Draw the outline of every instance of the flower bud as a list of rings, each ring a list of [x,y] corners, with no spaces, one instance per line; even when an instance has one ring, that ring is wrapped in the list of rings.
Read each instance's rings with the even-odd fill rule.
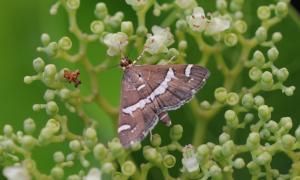
[[[170,137],[173,141],[177,141],[181,139],[183,132],[183,127],[180,125],[175,125],[171,128],[170,133]]]
[[[65,36],[66,37],[63,37],[59,40],[58,45],[59,48],[66,51],[70,50],[72,47],[72,42],[70,38]]]
[[[227,95],[227,90],[225,89],[226,88],[220,87],[216,89],[215,88],[214,95],[215,97],[217,101],[218,101],[222,103],[226,101]]]
[[[229,157],[234,154],[236,150],[234,142],[231,140],[228,141],[222,145],[222,152],[225,157]]]
[[[258,50],[257,49],[254,53],[253,58],[255,65],[255,66],[260,67],[264,65],[265,63],[265,58],[262,52]]]
[[[298,126],[298,127],[295,131],[295,136],[297,139],[297,141],[300,141],[300,126]]]
[[[11,137],[13,133],[13,127],[10,125],[8,125],[6,124],[3,129],[3,134],[8,137]]]
[[[129,36],[131,36],[132,35],[134,30],[133,25],[131,21],[123,21],[121,24],[121,32],[123,32],[127,34]]]
[[[288,8],[287,3],[281,1],[277,3],[275,8],[275,12],[277,16],[281,17],[281,18],[287,15],[288,13]]]
[[[43,71],[44,71],[45,63],[42,58],[39,57],[33,60],[33,66],[36,72],[39,73]]]
[[[244,116],[244,121],[247,123],[249,123],[253,121],[254,117],[255,116],[251,113],[246,113],[245,118]]]
[[[260,169],[259,165],[256,163],[252,161],[247,164],[247,168],[249,169],[250,174],[255,175],[259,174],[261,170]]]
[[[22,147],[28,150],[30,150],[36,145],[36,141],[32,136],[28,135],[24,135],[21,139],[21,143]]]
[[[178,47],[180,51],[182,51],[186,49],[188,45],[187,42],[188,41],[183,40],[182,39],[179,43]]]
[[[267,29],[261,26],[261,27],[258,28],[255,33],[255,36],[258,42],[260,43],[264,42],[267,38]]]
[[[155,134],[152,136],[151,143],[154,147],[159,147],[161,143],[161,138],[159,134]]]
[[[283,135],[281,139],[281,141],[282,145],[285,149],[290,150],[292,149],[296,142],[296,138],[290,135],[291,134],[285,134],[287,135]]]
[[[197,149],[197,152],[198,156],[203,157],[207,157],[209,154],[209,147],[208,146],[203,144],[204,145],[200,145]]]
[[[222,179],[222,171],[220,167],[216,165],[214,165],[210,167],[209,172],[211,175],[213,179]]]
[[[269,19],[271,15],[271,11],[269,7],[267,6],[260,6],[257,10],[257,15],[260,20],[264,20]]]
[[[104,145],[99,143],[99,144],[96,145],[93,150],[93,154],[96,159],[100,161],[104,159],[105,158],[106,158],[108,151],[108,150]]]
[[[51,40],[49,34],[45,33],[44,32],[41,36],[41,41],[44,46],[47,46],[50,42]]]
[[[107,162],[103,164],[101,168],[101,170],[103,173],[110,174],[115,171],[115,168],[111,162]]]
[[[245,144],[249,147],[247,148],[254,149],[260,144],[260,135],[256,132],[251,132],[248,137],[247,139],[247,143]]]
[[[49,56],[55,56],[57,53],[58,48],[58,44],[56,42],[53,42],[49,43],[49,44],[44,50],[45,53]]]
[[[142,146],[140,142],[136,142],[132,144],[131,145],[131,149],[132,151],[136,151],[140,150]]]
[[[221,11],[226,10],[228,5],[226,0],[217,0],[216,3],[216,5],[217,9]]]
[[[270,132],[275,133],[277,130],[278,132],[278,126],[277,122],[276,122],[272,120],[270,120],[265,126]]]
[[[240,33],[241,34],[245,33],[247,30],[247,25],[245,21],[239,20],[235,22],[233,26],[236,32]]]
[[[51,169],[51,176],[55,179],[62,179],[64,176],[64,170],[60,167],[57,166]]]
[[[155,162],[158,158],[159,154],[156,149],[149,147],[145,147],[143,150],[143,154],[145,158],[146,159],[151,162]]]
[[[271,135],[270,131],[267,129],[262,129],[259,133],[261,138],[264,139],[269,139]]]
[[[73,151],[75,152],[79,152],[81,149],[81,142],[80,144],[79,140],[72,140],[69,144],[69,148]]]
[[[53,90],[48,89],[48,91],[47,89],[44,95],[44,99],[47,101],[52,101],[55,97],[55,91]]]
[[[262,75],[262,71],[258,68],[256,67],[252,67],[249,72],[249,76],[251,80],[255,81],[259,81],[260,80]]]
[[[238,38],[236,34],[232,33],[227,33],[229,34],[225,34],[224,41],[225,45],[230,46],[228,47],[232,47],[235,46],[238,42]]]
[[[95,129],[90,127],[88,128],[87,128],[84,134],[84,137],[88,139],[97,139],[97,133]]]
[[[222,146],[218,145],[216,145],[213,149],[212,153],[213,157],[216,161],[221,161],[224,157],[222,151]]]
[[[279,125],[283,128],[287,130],[285,131],[289,131],[293,126],[293,123],[291,118],[289,117],[282,117],[280,120]]]
[[[272,159],[272,156],[267,152],[263,152],[265,153],[260,154],[257,158],[256,160],[257,164],[261,165],[265,165],[270,163]]]
[[[258,115],[260,119],[265,121],[270,119],[271,117],[271,109],[266,105],[261,105],[260,107],[259,105],[258,111]]]
[[[119,28],[122,21],[124,17],[124,16],[123,12],[118,11],[116,14],[108,19],[105,20],[105,24],[109,27],[113,29],[115,29]]]
[[[34,112],[35,111],[38,111],[42,109],[42,105],[40,104],[34,104],[32,108]]]
[[[191,173],[198,172],[199,170],[199,163],[197,159],[196,155],[194,151],[194,149],[192,145],[188,145],[184,147],[182,151],[183,151],[183,155],[182,162],[183,166],[187,171],[187,172]]]
[[[226,100],[226,103],[231,106],[233,106],[239,103],[239,97],[237,93],[231,92],[232,93],[228,93]]]
[[[127,4],[131,5],[133,9],[137,11],[141,10],[146,6],[148,1],[146,0],[125,0]]]
[[[54,101],[49,101],[46,105],[46,111],[48,115],[53,116],[57,114],[59,110],[58,106],[57,105]]]
[[[276,75],[279,81],[283,82],[286,81],[289,75],[289,73],[287,69],[286,68],[282,68],[276,71]]]
[[[70,10],[75,10],[79,8],[80,4],[80,0],[67,0],[66,3],[67,8]]]
[[[53,158],[56,163],[61,163],[65,161],[65,157],[63,153],[64,152],[58,151],[53,154]]]
[[[252,107],[254,103],[254,99],[252,94],[250,93],[248,93],[244,95],[242,99],[242,105],[247,108],[251,108]]]
[[[243,159],[242,158],[238,158],[234,160],[233,165],[236,169],[242,169],[245,165],[245,163]]]
[[[36,127],[36,125],[33,119],[32,118],[28,118],[24,120],[23,127],[26,134],[31,134],[35,131]]]
[[[60,122],[58,120],[54,119],[49,119],[46,124],[45,128],[48,129],[49,132],[53,134],[58,132],[60,129]]]
[[[186,30],[187,26],[188,26],[186,21],[181,19],[176,22],[176,26],[177,30],[184,31]]]
[[[136,168],[135,164],[131,161],[126,161],[126,162],[122,164],[121,169],[122,173],[127,176],[131,176],[135,173],[136,169]]]
[[[78,175],[69,175],[67,178],[67,180],[81,180],[80,176]]]
[[[148,29],[144,26],[138,26],[137,31],[136,30],[137,35],[142,36],[146,36],[148,32]]]
[[[64,88],[59,91],[59,95],[62,99],[66,99],[70,98],[71,94],[71,91],[68,89]]]
[[[274,61],[278,58],[279,52],[276,47],[273,47],[269,49],[267,53],[269,60]]]
[[[282,34],[280,32],[276,32],[274,33],[273,33],[272,37],[272,41],[275,43],[279,42],[279,40],[280,42],[282,38]]]
[[[100,33],[104,32],[105,27],[102,21],[96,20],[92,22],[90,26],[90,30],[95,34],[102,34]]]
[[[207,100],[203,101],[200,103],[200,107],[206,110],[209,110],[211,108],[211,104],[207,101],[205,101]]]
[[[168,154],[164,156],[163,159],[163,164],[166,168],[170,168],[174,167],[176,163],[176,158],[172,155]]]
[[[125,151],[118,138],[114,138],[111,142],[108,143],[108,146],[111,151],[111,153],[112,153],[114,157],[121,157],[125,152]]]
[[[99,18],[101,20],[105,18],[108,14],[108,12],[106,4],[102,2],[100,2],[96,4],[95,12],[94,12],[97,18]]]
[[[57,72],[56,67],[56,66],[52,64],[49,64],[45,66],[44,73],[44,77],[47,78],[54,78]]]
[[[237,128],[237,127],[239,123],[238,117],[237,116],[235,112],[231,110],[227,110],[224,115],[224,116],[226,120],[227,125],[232,128]]]
[[[289,86],[291,87],[286,87],[283,89],[283,93],[284,92],[286,96],[292,96],[293,95],[296,88],[294,87],[296,86]]]
[[[265,104],[264,99],[262,96],[258,95],[256,97],[255,95],[254,101],[255,105],[260,106]]]
[[[230,140],[230,135],[224,132],[219,136],[219,142],[221,145],[225,143]]]
[[[25,76],[24,79],[24,83],[27,84],[31,84],[32,83],[34,79],[30,76]]]

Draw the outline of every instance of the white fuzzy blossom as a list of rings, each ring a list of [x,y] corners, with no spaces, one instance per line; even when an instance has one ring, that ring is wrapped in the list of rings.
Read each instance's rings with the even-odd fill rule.
[[[153,34],[148,34],[147,39],[145,45],[145,51],[150,52],[148,53],[153,54],[164,53],[168,51],[168,46],[169,46],[174,42],[174,38],[169,28],[162,28],[158,26],[153,26],[152,29]]]
[[[103,41],[108,47],[107,54],[111,56],[114,56],[118,54],[123,51],[124,51],[124,49],[128,43],[128,37],[125,33],[121,32],[116,32],[118,33],[110,33],[105,36]]]
[[[183,152],[183,157],[182,162],[184,169],[188,171],[189,172],[194,172],[199,170],[199,163],[197,159],[196,155],[194,151],[194,149],[192,145],[188,145],[184,147]]]
[[[101,171],[97,168],[91,168],[88,173],[84,178],[83,176],[83,180],[101,180]]]
[[[221,17],[213,17],[208,24],[206,31],[206,33],[212,35],[217,34],[226,30],[230,27],[230,21],[225,19]]]
[[[19,165],[12,165],[14,166],[9,166],[4,168],[3,171],[3,175],[9,180],[31,180],[31,178],[28,172],[23,166]]]
[[[197,6],[197,2],[194,0],[176,0],[175,2],[177,6],[183,9],[189,9],[193,8]]]
[[[186,18],[189,25],[191,29],[195,31],[199,31],[201,32],[205,30],[207,26],[208,21],[205,15],[204,11],[202,7],[197,7],[193,9],[193,11],[192,15],[188,16]]]

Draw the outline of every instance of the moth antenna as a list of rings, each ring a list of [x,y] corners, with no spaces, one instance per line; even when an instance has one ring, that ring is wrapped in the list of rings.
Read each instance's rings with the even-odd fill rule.
[[[145,52],[145,48],[143,48],[142,52],[140,54],[136,59],[136,60],[133,61],[133,65],[134,64],[138,61],[140,61],[142,57],[143,57]]]

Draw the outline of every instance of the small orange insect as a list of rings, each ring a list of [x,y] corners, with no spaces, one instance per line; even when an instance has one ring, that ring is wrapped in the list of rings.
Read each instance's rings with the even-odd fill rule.
[[[75,70],[74,72],[66,70],[64,70],[64,78],[70,83],[74,83],[75,87],[78,87],[81,83],[81,82],[78,78],[80,74],[80,71],[79,70]]]

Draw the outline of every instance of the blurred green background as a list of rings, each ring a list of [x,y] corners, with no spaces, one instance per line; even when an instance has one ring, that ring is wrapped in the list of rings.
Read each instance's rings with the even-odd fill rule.
[[[16,130],[22,129],[23,120],[28,117],[34,118],[40,128],[46,122],[47,117],[44,112],[33,113],[32,108],[33,103],[44,103],[43,94],[46,88],[41,82],[35,82],[31,85],[27,85],[23,83],[23,77],[34,73],[32,66],[32,60],[39,56],[45,57],[36,51],[36,47],[40,45],[40,35],[45,32],[49,33],[52,39],[56,41],[61,37],[65,35],[73,37],[68,31],[68,23],[65,11],[61,7],[56,16],[49,15],[49,9],[54,1],[46,0],[26,0],[6,1],[2,0],[0,3],[0,83],[0,127],[8,123],[13,125]],[[286,84],[300,87],[300,19],[295,11],[291,8],[290,15],[280,24],[270,30],[283,32],[283,39],[278,46],[280,53],[279,60],[275,63],[280,67],[287,67],[290,73],[290,77]],[[299,118],[300,116],[300,94],[297,88],[293,97],[287,97],[279,91],[268,93],[264,93],[267,103],[275,108],[273,115],[274,119],[278,120],[281,116],[291,116],[295,124],[300,124]],[[99,79],[103,93],[112,104],[118,105],[119,101],[120,83],[122,73],[120,69],[113,69],[104,73]],[[87,111],[91,113],[93,117],[99,121],[99,132],[104,142],[111,139],[114,135],[111,120],[99,109],[93,105],[85,107]],[[67,144],[58,144],[42,149],[36,150],[35,159],[40,162],[39,167],[43,172],[48,173],[50,168],[53,164],[52,159],[52,154],[55,150],[62,149],[67,152]],[[185,120],[193,117],[187,116],[189,111],[188,106],[185,106],[177,112],[171,114],[174,123],[180,123],[185,127],[183,144],[190,143],[193,130],[193,125],[192,121]],[[78,16],[80,26],[85,32],[89,31],[89,23],[95,19],[93,12],[97,0],[82,1]],[[126,4],[124,0],[105,0],[111,15],[119,10],[125,12],[125,20],[132,20],[136,24],[136,17],[134,11]],[[273,1],[250,0],[252,1],[247,1],[246,10],[249,15],[246,18],[250,28],[249,33],[252,37],[255,27],[259,26],[256,16],[256,7],[260,4],[266,4]],[[207,141],[211,141],[216,142],[218,136],[224,123],[222,111],[210,125],[208,131]],[[89,46],[89,55],[95,64],[101,61],[106,49],[96,43]],[[207,83],[208,89],[198,96],[203,100],[205,95],[212,96],[211,91],[213,87],[221,86],[222,82],[215,81]],[[80,133],[82,125],[77,117],[71,115],[70,125],[73,130]],[[284,158],[279,157],[277,165],[283,172],[290,168],[289,161]],[[214,1],[210,0],[199,0],[199,4],[209,10],[213,10],[214,5]],[[161,18],[155,18],[149,13],[147,19],[149,27],[160,22]],[[57,64],[60,67],[67,66],[76,69],[81,67],[74,65],[71,66],[59,61],[52,61],[46,58],[45,62]],[[197,57],[198,53],[194,53],[190,48],[191,53],[188,53],[188,58],[192,62]],[[164,134],[169,132],[161,125],[154,131]],[[88,92],[88,87],[81,87],[84,94]],[[82,77],[83,82],[89,81],[85,78],[84,71]],[[76,50],[76,40],[74,46]],[[162,0],[158,2],[166,2]]]

